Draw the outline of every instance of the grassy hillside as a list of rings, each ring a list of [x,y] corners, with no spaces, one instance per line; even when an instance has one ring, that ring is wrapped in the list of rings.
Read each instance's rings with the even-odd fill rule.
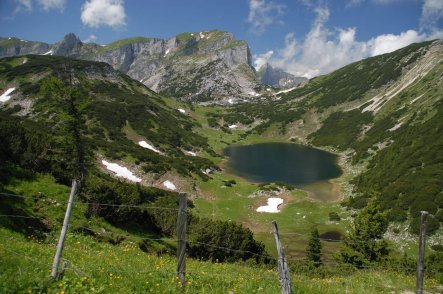
[[[67,191],[72,178],[81,180],[79,199],[84,205],[73,228],[77,232],[100,237],[91,231],[106,227],[126,235],[122,238],[113,233],[104,237],[105,241],[116,244],[128,239],[147,250],[159,246],[170,252],[172,245],[146,241],[140,236],[170,237],[174,234],[178,202],[177,193],[152,187],[155,180],[162,177],[173,177],[191,185],[195,178],[207,181],[208,177],[203,171],[215,165],[207,158],[186,155],[185,151],[191,150],[205,154],[213,154],[204,138],[192,131],[197,124],[175,109],[168,107],[161,97],[137,82],[113,70],[109,65],[54,57],[28,56],[26,64],[15,58],[1,59],[0,80],[6,89],[16,87],[13,96],[0,111],[0,135],[3,143],[0,150],[0,193],[4,194],[1,198],[0,214],[13,217],[0,218],[0,225],[15,231],[45,239],[56,232],[57,223],[64,216],[59,203],[66,203],[66,195],[57,195],[57,191]],[[254,263],[270,263],[272,258],[256,256],[267,256],[264,245],[254,239],[251,231],[233,223],[212,220],[194,215],[188,221],[189,239],[195,242],[189,249],[189,255],[206,260],[250,260]],[[114,173],[107,172],[102,163],[103,158],[130,168],[143,178],[141,184],[117,180]],[[203,241],[218,247],[239,248],[244,251],[228,256],[220,256],[220,250],[202,248],[198,244]],[[159,152],[139,147],[138,142],[144,139],[157,148]],[[234,234],[237,238],[221,239],[220,235],[229,236]],[[55,208],[45,204],[54,202],[59,204]],[[49,201],[37,202],[42,196]],[[15,223],[17,214],[23,219]]]
[[[176,257],[174,256],[176,240],[173,236],[160,236],[135,228],[130,229],[109,223],[98,217],[84,218],[88,211],[88,205],[81,204],[84,200],[76,198],[62,259],[68,263],[63,279],[50,283],[49,278],[53,258],[69,191],[67,187],[55,183],[53,177],[46,175],[38,175],[35,179],[5,185],[6,189],[19,197],[0,193],[2,211],[0,215],[0,288],[3,293],[29,292],[34,293],[48,292],[54,293],[63,291],[67,293],[176,293],[183,292],[176,278]],[[311,266],[301,258],[297,261],[290,261],[290,265],[294,289],[303,293],[368,293],[413,291],[415,286],[414,263],[392,264],[388,266],[376,266],[360,270],[333,260],[318,268]],[[228,263],[215,260],[211,262],[187,257],[186,276],[187,280],[186,293],[225,293],[230,290],[236,293],[279,293],[280,287],[275,264],[260,265],[251,260]],[[426,272],[425,289],[431,293],[438,293],[441,289],[439,276],[435,276],[435,268],[428,268]],[[233,256],[233,250],[237,251],[241,248],[237,246],[219,251],[224,256]],[[15,202],[14,208],[21,206],[21,210],[5,211],[5,204]],[[44,196],[28,197],[33,191],[41,191]],[[223,231],[223,239],[233,238]],[[189,245],[192,245],[195,239],[189,238]],[[26,230],[31,223],[34,230]],[[40,223],[45,227],[37,227],[35,223]],[[205,222],[205,226],[209,226],[211,222]],[[200,241],[207,243],[208,239]]]
[[[175,275],[176,261],[174,257],[163,255],[159,257],[144,253],[130,242],[124,242],[117,246],[93,241],[90,237],[68,234],[64,256],[65,259],[70,261],[63,279],[52,284],[48,282],[55,244],[51,242],[43,242],[30,238],[23,238],[21,234],[11,233],[0,227],[0,235],[2,239],[7,238],[9,244],[0,243],[1,262],[0,287],[3,293],[29,292],[34,293],[42,292],[110,293],[182,293]],[[187,285],[185,293],[227,293],[231,291],[235,293],[280,293],[278,275],[275,269],[239,264],[213,263],[194,260],[187,260]],[[336,269],[335,273],[321,272],[310,276],[301,272],[293,271],[292,279],[294,288],[299,293],[372,293],[413,291],[415,286],[414,277],[383,269],[372,269],[357,271],[345,267]],[[437,293],[439,289],[436,279],[425,279],[425,289],[431,293]]]
[[[25,133],[33,133],[30,128],[43,131],[48,140],[59,136],[61,140],[68,140],[70,129],[77,129],[83,145],[83,150],[87,150],[85,160],[92,164],[98,154],[109,159],[126,161],[137,165],[145,171],[162,172],[173,170],[178,173],[187,176],[194,173],[204,177],[200,170],[211,166],[211,162],[195,157],[186,156],[182,150],[190,150],[211,152],[205,139],[191,131],[195,124],[177,111],[166,106],[161,97],[125,75],[114,71],[105,63],[94,63],[57,57],[31,56],[25,64],[17,64],[16,60],[21,58],[9,58],[1,60],[0,69],[0,79],[4,89],[16,87],[15,100],[2,109],[5,124],[22,126]],[[137,143],[142,140],[149,142],[164,154],[161,155],[151,150],[141,148]],[[28,109],[30,102],[32,110]],[[26,111],[23,105],[28,105]],[[7,126],[2,131],[7,132]]]
[[[260,102],[208,107],[181,102],[155,93],[106,64],[47,56],[29,56],[0,59],[0,93],[13,87],[12,99],[0,105],[0,286],[4,292],[140,292],[173,293],[181,291],[175,276],[175,229],[177,214],[177,193],[165,190],[163,181],[170,180],[180,184],[177,190],[187,191],[189,196],[188,247],[188,293],[277,293],[279,289],[275,263],[276,251],[270,224],[275,219],[279,224],[295,287],[304,293],[373,293],[414,291],[417,239],[405,231],[418,232],[418,212],[424,209],[430,212],[428,232],[433,235],[427,249],[425,290],[440,293],[443,280],[441,242],[443,166],[442,86],[441,75],[443,68],[441,45],[428,42],[409,46],[396,52],[352,64],[333,73],[313,79],[305,86],[288,93],[278,94],[268,93]],[[340,193],[330,202],[317,201],[310,193],[279,183],[253,184],[226,172],[221,150],[228,145],[279,141],[309,144],[338,152],[345,173],[342,178],[305,189],[327,190],[328,194],[340,185],[346,188],[345,201],[340,205]],[[82,179],[82,186],[73,214],[64,257],[71,261],[64,279],[50,285],[47,281],[72,177]],[[357,234],[356,221],[365,222],[366,206],[378,209],[376,218],[384,222],[378,237],[356,241],[351,238]],[[306,260],[306,249],[313,227],[319,230],[324,264],[318,267]],[[125,166],[142,179],[140,184],[120,181],[101,164],[103,159]],[[256,213],[255,208],[263,204],[264,198],[274,194],[286,199],[280,214]],[[362,241],[386,246],[386,252],[366,261],[357,244]],[[140,147],[142,139],[152,145],[157,151]],[[356,258],[351,263],[344,258]]]
[[[51,292],[126,293],[152,292],[157,293],[174,293],[182,292],[176,277],[176,260],[174,256],[176,240],[173,236],[160,236],[136,227],[129,228],[116,224],[112,224],[99,217],[87,217],[90,206],[83,204],[84,199],[76,198],[63,254],[63,261],[69,261],[63,279],[50,284],[49,276],[56,245],[62,222],[69,188],[56,183],[53,177],[46,175],[36,175],[36,178],[18,182],[16,178],[4,187],[9,193],[0,192],[1,209],[0,218],[0,287],[3,293],[29,292],[34,293]],[[387,291],[412,291],[415,286],[415,262],[406,260],[384,265],[374,265],[362,270],[331,260],[318,268],[308,264],[303,258],[289,261],[294,289],[306,293],[377,293]],[[185,293],[225,293],[230,290],[236,293],[275,293],[280,292],[276,264],[260,265],[251,260],[234,263],[222,263],[216,260],[211,262],[188,258],[186,274],[188,282]],[[441,271],[438,267],[438,260],[432,254],[428,257],[437,263],[426,269],[425,289],[431,293],[438,293],[441,289]],[[237,246],[220,250],[221,256],[233,256],[232,250],[238,251],[242,247]],[[222,235],[224,239],[231,239],[224,230]],[[122,214],[127,208],[116,206]],[[189,245],[195,244],[192,235],[189,239]],[[13,204],[14,210],[7,210],[8,204]],[[163,205],[155,204],[157,208],[167,208]],[[205,246],[213,246],[204,239]],[[210,221],[205,221],[205,227],[210,226]],[[40,190],[42,195],[32,194]],[[134,210],[130,213],[134,218]]]

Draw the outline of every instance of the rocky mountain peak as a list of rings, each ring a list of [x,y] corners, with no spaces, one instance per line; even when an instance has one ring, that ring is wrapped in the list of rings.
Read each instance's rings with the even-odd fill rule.
[[[268,71],[273,69],[271,65],[267,62],[266,63],[262,65],[259,69],[259,71]]]
[[[286,72],[279,68],[274,68],[270,63],[266,63],[261,66],[257,72],[258,79],[264,84],[275,87],[280,88],[289,88],[297,86],[302,83],[307,81],[307,79],[303,77],[297,77],[291,74]]]
[[[68,33],[70,34],[65,35],[64,39],[53,46],[52,51],[53,55],[67,56],[76,57],[80,57],[82,50],[83,44],[79,38],[73,33]]]
[[[155,91],[180,99],[203,101],[223,100],[228,101],[246,99],[257,96],[255,89],[260,87],[252,63],[252,59],[248,44],[242,40],[237,40],[231,33],[218,30],[183,33],[168,39],[138,37],[119,40],[103,46],[89,43],[85,44],[73,33],[69,33],[59,42],[53,45],[35,42],[22,42],[0,41],[0,57],[31,54],[57,55],[109,63],[113,68],[125,73],[149,87]]]

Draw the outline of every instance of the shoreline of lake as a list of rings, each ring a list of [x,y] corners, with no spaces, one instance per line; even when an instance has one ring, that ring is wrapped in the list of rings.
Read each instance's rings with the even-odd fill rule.
[[[222,169],[228,174],[234,175],[250,183],[260,184],[261,183],[271,183],[282,182],[294,186],[295,188],[306,192],[309,199],[315,201],[330,202],[330,203],[342,201],[344,196],[342,192],[342,185],[337,181],[346,175],[346,169],[342,167],[339,160],[342,154],[333,153],[319,148],[299,144],[275,142],[277,143],[265,143],[242,145],[238,145],[230,146],[224,149],[222,153],[226,156],[220,163]],[[274,180],[270,181],[254,180],[253,178],[255,175],[251,177],[235,170],[228,162],[233,159],[227,154],[226,150],[236,148],[248,146],[267,145],[278,145],[276,144],[287,146],[277,146],[283,148],[289,147],[294,148],[295,151],[302,152],[313,150],[319,151],[325,153],[316,153],[314,154],[326,155],[325,157],[327,162],[324,164],[331,164],[330,155],[335,157],[333,162],[335,166],[339,171],[339,175],[336,177],[321,180],[306,184],[299,184],[289,183],[283,180]],[[332,169],[334,173],[337,170]],[[320,165],[323,170],[324,166]],[[289,151],[283,150],[287,153]]]

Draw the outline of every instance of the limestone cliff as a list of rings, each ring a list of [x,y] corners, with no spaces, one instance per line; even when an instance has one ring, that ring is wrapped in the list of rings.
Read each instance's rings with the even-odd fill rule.
[[[295,87],[303,83],[307,82],[307,78],[301,77],[297,77],[278,68],[274,68],[268,63],[261,66],[257,72],[258,79],[264,84],[278,88],[282,88],[285,89]]]
[[[0,57],[30,54],[43,54],[56,55],[105,62],[124,73],[141,82],[155,91],[181,99],[196,101],[227,101],[244,100],[257,96],[256,91],[261,87],[256,77],[255,71],[251,64],[251,55],[248,45],[245,41],[236,40],[231,33],[214,30],[206,32],[184,33],[169,39],[163,39],[139,37],[121,40],[102,46],[95,44],[83,43],[78,37],[71,33],[65,36],[63,40],[53,45],[38,42],[22,41],[15,39],[0,39]]]

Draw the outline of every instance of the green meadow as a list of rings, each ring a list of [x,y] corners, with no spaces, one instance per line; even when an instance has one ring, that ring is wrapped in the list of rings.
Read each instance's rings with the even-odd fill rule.
[[[274,268],[241,263],[232,264],[226,263],[214,263],[188,259],[186,273],[187,286],[183,289],[176,276],[176,258],[168,255],[159,256],[142,252],[132,241],[126,241],[118,245],[98,242],[90,237],[69,233],[67,237],[63,258],[69,262],[63,279],[50,283],[49,278],[53,256],[57,245],[52,241],[40,241],[34,237],[25,237],[21,234],[0,227],[0,253],[2,261],[0,265],[0,288],[3,293],[174,293],[240,293],[280,293],[278,274]],[[316,274],[307,274],[293,270],[291,278],[296,293],[404,293],[414,290],[415,284],[414,276],[401,274],[393,271],[380,269],[360,270],[356,271],[343,266],[331,272],[326,268]],[[435,279],[425,279],[425,288],[435,294],[440,289]]]

